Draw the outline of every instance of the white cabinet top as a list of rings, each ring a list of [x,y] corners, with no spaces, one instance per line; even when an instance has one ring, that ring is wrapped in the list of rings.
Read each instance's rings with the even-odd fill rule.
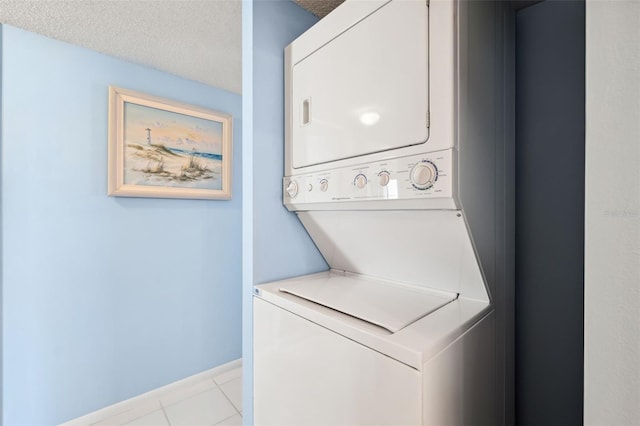
[[[286,282],[280,287],[280,291],[286,292],[384,328],[392,332],[396,332],[457,298],[456,293],[430,291],[426,289],[397,284],[393,284],[371,279],[365,280],[352,276],[322,277],[316,280],[303,280]]]

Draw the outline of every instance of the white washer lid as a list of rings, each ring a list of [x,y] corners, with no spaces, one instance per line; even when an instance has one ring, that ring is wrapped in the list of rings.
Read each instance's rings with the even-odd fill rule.
[[[365,279],[348,276],[331,276],[314,280],[296,281],[284,283],[279,290],[305,299],[384,328],[393,333],[398,331],[456,299],[458,294],[452,293],[437,291],[374,280]]]

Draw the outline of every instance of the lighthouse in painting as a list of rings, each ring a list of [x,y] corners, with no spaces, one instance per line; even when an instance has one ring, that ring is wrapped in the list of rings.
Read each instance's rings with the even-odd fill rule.
[[[151,143],[151,135],[150,137],[151,129],[149,128],[144,129],[146,130],[147,134],[147,143],[150,147]]]

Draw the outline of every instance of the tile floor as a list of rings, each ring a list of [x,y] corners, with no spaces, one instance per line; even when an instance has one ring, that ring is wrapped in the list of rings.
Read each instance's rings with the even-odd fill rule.
[[[217,375],[203,379],[177,391],[170,391],[160,395],[155,399],[150,399],[142,402],[122,413],[95,423],[91,423],[91,426],[218,426],[234,426],[242,424],[242,368],[239,367]]]

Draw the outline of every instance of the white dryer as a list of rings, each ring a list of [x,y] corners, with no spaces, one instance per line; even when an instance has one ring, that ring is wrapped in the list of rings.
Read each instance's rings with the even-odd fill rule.
[[[287,47],[285,54],[286,97],[284,205],[295,212],[331,268],[327,272],[257,285],[254,300],[254,417],[256,425],[492,425],[496,424],[494,309],[460,199],[459,157],[464,154],[458,135],[458,108],[464,92],[466,41],[459,38],[460,10],[459,2],[414,0],[348,0]]]

